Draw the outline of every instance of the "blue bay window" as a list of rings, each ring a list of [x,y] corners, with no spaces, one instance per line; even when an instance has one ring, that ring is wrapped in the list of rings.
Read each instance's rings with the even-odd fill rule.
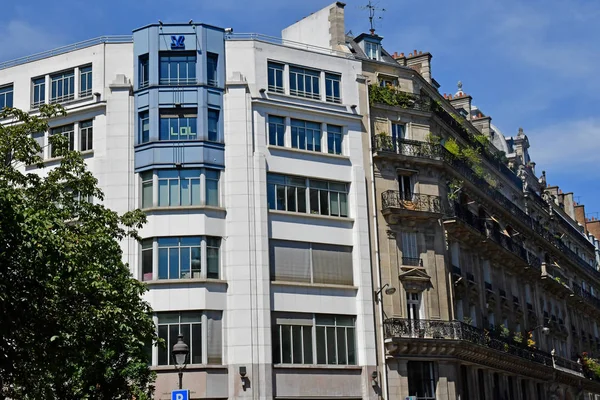
[[[201,269],[201,237],[189,237],[171,238],[158,238],[158,279],[177,279],[199,277]]]
[[[160,65],[159,74],[160,84],[166,85],[195,84],[196,82],[196,55],[188,53],[183,54],[181,53],[174,54],[166,53],[160,54]]]
[[[150,132],[149,115],[149,111],[144,111],[139,113],[138,120],[138,143],[147,143],[150,139]]]
[[[208,109],[208,141],[219,141],[219,111],[214,109]]]
[[[195,110],[169,110],[167,111],[161,111],[160,118],[160,125],[159,140],[193,140],[197,139],[197,115]]]
[[[180,170],[158,170],[158,207],[200,205],[201,201],[200,179],[201,173],[201,169],[184,169]]]

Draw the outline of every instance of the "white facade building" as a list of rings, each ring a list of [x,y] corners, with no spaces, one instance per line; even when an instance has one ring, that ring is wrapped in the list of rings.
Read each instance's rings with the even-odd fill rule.
[[[183,381],[192,398],[375,398],[376,368],[368,221],[362,142],[363,129],[357,81],[362,65],[347,52],[302,45],[302,30],[295,24],[283,35],[293,41],[256,36],[232,35],[223,43],[222,29],[199,24],[159,25],[141,28],[131,37],[105,37],[0,64],[0,104],[35,112],[40,103],[61,102],[68,114],[50,121],[51,129],[37,138],[44,147],[45,171],[59,164],[48,144],[49,134],[68,134],[73,150],[80,150],[105,195],[104,205],[120,213],[142,208],[149,220],[139,233],[144,242],[124,241],[122,247],[133,276],[149,285],[145,298],[154,309],[159,335],[167,340],[167,349],[152,349],[152,366],[158,373],[154,397],[167,400],[178,381],[169,354],[177,333],[182,332],[192,350]],[[180,198],[189,187],[190,205],[183,202],[162,204],[164,179],[176,179]],[[163,139],[163,124],[187,118],[184,131],[195,139]],[[181,62],[182,55],[189,75],[163,78],[163,63]],[[336,4],[307,18],[321,18],[344,9]],[[199,173],[184,184],[183,174],[193,171]],[[175,48],[165,37],[188,37],[177,41]],[[174,253],[178,261],[176,274],[171,270]]]

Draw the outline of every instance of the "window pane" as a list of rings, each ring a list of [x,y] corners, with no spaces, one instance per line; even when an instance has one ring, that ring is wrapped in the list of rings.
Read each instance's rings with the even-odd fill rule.
[[[191,205],[199,205],[201,204],[200,195],[200,179],[191,179],[191,191],[190,189],[191,195]]]
[[[159,179],[159,198],[158,205],[161,206],[169,206],[169,189],[168,187],[169,181],[165,179],[161,179],[160,181]]]
[[[176,248],[172,248],[170,249],[169,250],[169,279],[178,279],[179,277],[179,250]]]
[[[337,335],[337,347],[339,364],[347,364],[346,352],[347,348],[346,337],[346,331],[343,327],[338,327],[337,329],[336,327]]]
[[[169,365],[168,356],[169,350],[168,329],[168,325],[158,325],[158,337],[164,340],[164,346],[158,346],[158,365]]]
[[[190,258],[190,248],[188,247],[183,247],[180,251],[180,266],[181,264],[180,278],[184,279],[189,278],[191,277],[190,272],[191,259]]]
[[[321,215],[329,215],[328,192],[326,191],[319,191],[319,195],[320,211]]]
[[[170,198],[169,205],[172,206],[176,206],[180,204],[179,199],[179,181],[174,179],[170,180],[169,181],[169,194]]]
[[[317,360],[317,364],[327,364],[327,348],[325,336],[325,327],[317,326],[316,329],[316,338]]]
[[[188,179],[182,179],[181,182],[181,205],[183,206],[187,206],[191,204],[190,183]]]
[[[218,181],[213,179],[208,179],[207,177],[206,182],[206,204],[213,206],[219,206],[219,196]]]
[[[281,326],[281,334],[282,362],[285,363],[291,363],[292,361],[291,354],[292,356],[291,341],[291,326]]]
[[[191,357],[191,364],[202,364],[202,342],[201,323],[193,323],[192,326],[192,330],[191,347],[190,351]]]
[[[356,365],[357,361],[356,360],[356,353],[355,346],[356,348],[355,339],[355,329],[353,328],[346,328],[347,338],[347,344],[348,364],[351,365]]]
[[[304,363],[307,364],[312,364],[313,362],[312,343],[312,327],[308,326],[304,326],[303,329],[303,334],[304,356]]]
[[[328,364],[337,364],[336,345],[336,328],[332,327],[326,327],[327,345],[327,352]]]
[[[301,335],[302,327],[298,326],[294,325],[296,326],[292,326],[292,337],[293,359],[293,363],[299,364],[302,363],[302,355],[303,354],[302,347],[302,333]]]
[[[158,269],[159,279],[168,279],[168,249],[159,249],[159,253],[158,255],[159,257],[158,262],[159,264]]]

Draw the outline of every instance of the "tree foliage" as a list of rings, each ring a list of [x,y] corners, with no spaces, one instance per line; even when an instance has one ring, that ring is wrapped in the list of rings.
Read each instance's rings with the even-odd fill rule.
[[[61,106],[41,106],[39,118],[14,108],[0,111],[0,120],[9,121],[0,127],[0,398],[29,399],[143,399],[154,374],[149,370],[147,345],[156,341],[155,328],[151,318],[149,305],[141,299],[146,286],[132,278],[127,265],[123,263],[119,241],[132,237],[146,220],[139,210],[120,215],[101,205],[103,195],[78,152],[68,151],[67,139],[59,134],[49,138],[56,155],[63,158],[55,168],[44,168],[43,174],[22,172],[30,165],[44,166],[38,152],[42,149],[30,135],[48,130],[48,119],[65,113]],[[95,202],[79,201],[93,195]]]

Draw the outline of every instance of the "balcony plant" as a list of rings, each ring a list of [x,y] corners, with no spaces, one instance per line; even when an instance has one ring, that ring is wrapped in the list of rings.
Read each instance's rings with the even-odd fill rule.
[[[418,102],[418,97],[411,93],[401,91],[393,86],[381,86],[373,84],[369,86],[369,96],[370,104],[384,104],[392,106],[399,106],[402,108],[413,108]]]
[[[582,353],[581,361],[584,371],[589,378],[597,380],[600,379],[600,361],[596,359],[590,358],[587,352]]]

